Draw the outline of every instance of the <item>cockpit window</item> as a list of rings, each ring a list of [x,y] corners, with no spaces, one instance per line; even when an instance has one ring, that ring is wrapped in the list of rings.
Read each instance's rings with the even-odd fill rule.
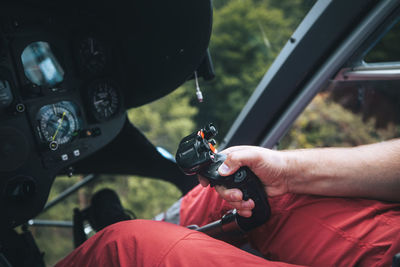
[[[368,63],[391,62],[400,62],[400,48],[398,44],[400,41],[400,21],[398,20],[393,23],[393,26],[388,28],[389,32],[386,33],[383,37],[365,56],[364,61]]]
[[[366,83],[364,82],[332,82],[317,95],[298,118],[287,133],[281,140],[279,144],[279,149],[290,149],[320,147],[348,147],[379,142],[400,137],[400,123],[399,119],[400,111],[399,107],[400,103],[399,90],[394,88],[399,87],[399,82],[389,83],[387,87],[381,82]]]
[[[386,31],[371,42],[366,51],[357,51],[356,55],[361,55],[362,59],[347,63],[332,79],[328,80],[304,111],[297,119],[287,133],[281,140],[279,144],[279,149],[286,149],[341,146],[354,146],[378,142],[400,137],[400,50],[398,46],[400,28],[400,15],[394,22],[386,26]]]

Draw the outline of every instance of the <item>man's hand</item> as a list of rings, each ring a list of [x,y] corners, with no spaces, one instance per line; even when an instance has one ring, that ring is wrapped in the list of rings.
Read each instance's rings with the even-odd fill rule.
[[[249,167],[260,180],[263,184],[266,192],[269,197],[272,197],[284,194],[289,191],[287,182],[288,172],[287,164],[284,157],[284,153],[259,147],[247,146],[237,146],[226,149],[220,153],[226,154],[227,158],[223,164],[219,167],[219,175],[226,176],[235,173],[240,167],[245,166]],[[251,211],[254,207],[254,202],[250,199],[246,201],[243,200],[242,192],[238,189],[227,189],[222,186],[216,186],[216,191],[237,210],[240,215],[244,217],[251,217]],[[203,177],[199,177],[199,180],[202,186],[206,186],[209,184],[207,179]]]
[[[320,148],[285,151],[275,151],[260,147],[244,146],[231,147],[221,152],[227,155],[227,159],[220,167],[218,171],[223,176],[232,174],[242,166],[248,166],[259,178],[264,185],[267,196],[272,197],[287,193],[308,194],[325,196],[367,198],[379,200],[400,202],[400,138],[394,140],[350,148]],[[216,187],[217,192],[236,209],[244,217],[249,217],[254,204],[253,200],[243,201],[241,191],[237,189],[227,189],[223,187]],[[208,186],[208,182],[205,178],[199,177],[200,183],[204,186]]]

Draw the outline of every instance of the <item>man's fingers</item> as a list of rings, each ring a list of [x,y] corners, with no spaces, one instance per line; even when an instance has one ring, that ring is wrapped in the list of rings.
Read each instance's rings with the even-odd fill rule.
[[[215,188],[222,198],[229,202],[234,202],[241,201],[242,199],[242,192],[238,189],[226,189],[225,187],[221,186],[216,186]]]
[[[209,183],[208,179],[205,178],[199,175],[198,176],[199,183],[204,187],[206,187],[210,184]]]
[[[240,216],[245,217],[251,217],[252,213],[252,211],[250,210],[239,210],[237,211]]]
[[[239,214],[245,217],[250,217],[251,215],[251,211],[255,206],[255,202],[251,199],[249,199],[245,201],[242,199],[242,192],[238,189],[226,189],[225,187],[221,186],[216,186],[215,188],[222,198],[231,204],[233,208],[234,208],[241,212]],[[247,210],[248,212],[245,211]],[[243,213],[244,215],[241,214]]]
[[[255,204],[253,200],[251,199],[249,199],[245,201],[242,201],[241,206],[241,210],[252,210],[255,206]]]

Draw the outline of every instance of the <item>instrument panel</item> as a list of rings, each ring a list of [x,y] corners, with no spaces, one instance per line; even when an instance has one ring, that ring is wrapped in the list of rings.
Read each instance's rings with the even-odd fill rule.
[[[182,0],[166,1],[127,0],[97,1],[3,0],[0,4],[0,214],[0,229],[14,227],[37,215],[44,206],[56,174],[70,172],[74,167],[84,173],[100,171],[117,174],[123,169],[131,174],[140,173],[143,166],[132,165],[127,155],[148,141],[132,126],[128,124],[125,113],[126,108],[141,106],[164,96],[183,84],[201,64],[207,51],[211,33],[212,15],[211,1]],[[138,159],[148,162],[139,154]]]
[[[25,23],[33,18],[28,17],[17,20],[13,18],[7,21],[12,27],[4,27],[0,34],[0,159],[0,194],[2,199],[0,206],[2,213],[10,216],[1,222],[3,226],[14,226],[38,212],[44,204],[54,177],[57,173],[71,171],[74,163],[92,154],[110,142],[119,133],[125,122],[124,94],[120,87],[123,82],[121,74],[119,48],[113,41],[113,33],[105,31],[108,25],[93,24],[82,29],[80,25],[72,23],[69,18],[51,14],[34,24]]]

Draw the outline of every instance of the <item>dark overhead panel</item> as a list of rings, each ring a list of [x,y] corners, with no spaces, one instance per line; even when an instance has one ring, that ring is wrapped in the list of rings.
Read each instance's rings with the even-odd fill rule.
[[[140,1],[125,1],[119,0],[120,5],[115,5],[117,27],[125,55],[123,59],[127,74],[125,87],[129,87],[126,97],[127,107],[138,106],[164,96],[185,82],[193,73],[197,69],[206,53],[211,34],[212,16],[211,1],[183,0],[165,1],[161,0],[155,1],[144,0]]]

